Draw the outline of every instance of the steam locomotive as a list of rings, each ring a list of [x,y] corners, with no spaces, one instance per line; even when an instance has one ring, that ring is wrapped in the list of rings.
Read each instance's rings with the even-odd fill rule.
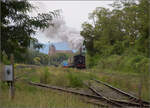
[[[68,61],[64,61],[63,63],[63,67],[66,68],[71,68],[84,69],[86,68],[85,61],[85,56],[84,56],[80,54],[78,55],[76,55],[68,59]]]
[[[65,62],[63,65],[64,68],[71,68],[84,69],[86,68],[85,60],[85,56],[82,54],[82,50],[80,47],[80,54],[74,56],[68,59],[68,62]]]

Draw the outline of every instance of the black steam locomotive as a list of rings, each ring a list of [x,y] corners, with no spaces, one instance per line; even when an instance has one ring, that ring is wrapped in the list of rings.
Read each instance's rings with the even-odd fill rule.
[[[82,53],[82,49],[80,49],[80,54],[74,56],[68,59],[68,62],[65,62],[63,65],[63,67],[67,68],[72,67],[70,68],[84,69],[86,68],[85,59],[85,57]]]
[[[82,55],[80,54],[73,57],[74,58],[73,62],[73,66],[76,68],[81,69],[85,69],[86,68],[85,61],[85,56]]]

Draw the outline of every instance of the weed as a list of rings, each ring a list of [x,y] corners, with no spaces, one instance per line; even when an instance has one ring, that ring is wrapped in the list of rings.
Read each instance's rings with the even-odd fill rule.
[[[48,83],[49,79],[50,73],[47,66],[46,68],[45,66],[44,70],[45,71],[41,73],[40,76],[40,82],[46,84]]]
[[[83,80],[82,76],[80,76],[71,72],[69,74],[68,72],[69,85],[69,86],[74,87],[82,87],[83,85]]]

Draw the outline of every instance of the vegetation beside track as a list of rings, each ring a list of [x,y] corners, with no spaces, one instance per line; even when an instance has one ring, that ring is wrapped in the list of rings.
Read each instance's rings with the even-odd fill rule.
[[[88,78],[92,76],[91,75],[87,73],[77,72],[76,74],[72,74],[77,70],[71,69],[67,69],[51,67],[42,67],[34,66],[36,67],[28,68],[15,68],[15,77],[20,76],[15,83],[15,97],[13,101],[12,102],[9,98],[9,93],[8,88],[9,90],[7,83],[0,82],[0,92],[1,90],[0,99],[0,106],[3,107],[14,107],[18,108],[23,107],[31,107],[44,108],[42,107],[51,108],[57,108],[62,107],[60,108],[73,107],[84,108],[84,107],[88,108],[92,108],[93,106],[92,104],[88,104],[84,102],[83,103],[84,98],[80,98],[79,96],[75,96],[71,94],[57,92],[57,91],[50,90],[33,87],[25,83],[24,80],[34,81],[35,82],[39,82],[47,84],[54,85],[71,88],[71,89],[75,89],[73,88],[80,90],[81,87],[83,87],[83,85],[82,83],[84,79],[90,79]]]
[[[57,92],[57,91],[50,90],[39,88],[33,87],[29,85],[23,83],[17,82],[16,84],[16,88],[15,97],[13,101],[10,100],[8,94],[8,87],[3,88],[2,91],[3,89],[1,96],[0,106],[4,108],[30,108],[60,108],[73,107],[84,108],[84,107],[88,108],[92,108],[93,106],[93,105],[82,102],[84,101],[78,97],[71,94]]]
[[[113,71],[109,71],[109,69],[93,69],[81,70],[73,69],[69,68],[69,69],[58,67],[50,67],[40,66],[42,67],[36,66],[31,68],[15,68],[15,76],[22,76],[17,79],[17,80],[15,84],[16,91],[15,95],[15,99],[11,102],[8,97],[8,93],[9,93],[7,84],[5,83],[0,82],[1,86],[0,86],[2,93],[0,96],[1,100],[1,106],[4,107],[35,107],[39,106],[39,108],[46,107],[64,107],[69,106],[67,107],[75,106],[81,108],[83,107],[92,108],[93,106],[82,101],[83,100],[79,96],[75,96],[71,94],[61,93],[51,90],[44,89],[44,90],[39,88],[33,87],[24,83],[24,80],[29,80],[29,81],[45,83],[45,84],[63,87],[77,90],[82,91],[88,91],[83,82],[84,82],[93,78],[96,79],[101,80],[110,84],[114,86],[132,94],[138,97],[139,89],[139,85],[141,80],[139,75],[130,73],[126,74],[121,72]],[[144,82],[142,89],[142,99],[150,101],[149,95],[148,84]]]

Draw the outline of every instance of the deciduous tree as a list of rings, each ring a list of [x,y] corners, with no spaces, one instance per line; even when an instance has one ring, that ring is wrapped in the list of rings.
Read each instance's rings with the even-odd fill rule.
[[[0,22],[1,30],[1,52],[5,51],[4,52],[10,57],[10,54],[14,54],[16,60],[21,60],[22,56],[21,54],[23,54],[29,46],[30,44],[31,39],[35,46],[36,47],[40,48],[42,45],[38,43],[36,39],[34,39],[31,35],[36,33],[36,31],[42,29],[46,28],[52,24],[50,23],[53,17],[52,13],[48,13],[38,14],[38,16],[34,17],[29,16],[28,14],[34,7],[26,0],[1,0],[1,24]]]

